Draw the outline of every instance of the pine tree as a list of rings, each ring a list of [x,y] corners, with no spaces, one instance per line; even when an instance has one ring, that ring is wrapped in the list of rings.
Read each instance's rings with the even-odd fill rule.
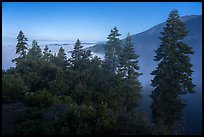
[[[74,47],[74,51],[72,53],[71,57],[75,60],[77,61],[81,59],[83,51],[82,49],[83,47],[81,44],[80,40],[78,38],[77,40]]]
[[[155,51],[156,55],[154,60],[158,62],[158,67],[150,74],[154,75],[151,85],[156,88],[153,91],[151,96],[153,100],[152,108],[153,114],[153,121],[157,124],[162,121],[162,124],[167,125],[168,128],[172,128],[173,124],[179,119],[179,115],[182,109],[184,104],[180,100],[180,95],[190,93],[194,93],[194,86],[195,86],[192,82],[192,64],[190,63],[190,59],[189,55],[194,53],[191,47],[184,43],[183,40],[187,35],[187,31],[186,31],[185,26],[181,21],[177,10],[173,10],[169,15],[169,17],[166,22],[166,27],[164,28],[164,32],[162,32],[161,43],[160,47]]]
[[[13,63],[17,62],[16,63],[17,68],[18,66],[23,60],[24,59],[28,48],[26,47],[28,46],[27,41],[28,41],[23,32],[21,31],[20,31],[17,37],[17,42],[18,40],[16,47],[16,54],[17,54],[21,55],[19,57],[12,60],[12,62],[15,62]]]
[[[43,65],[42,58],[42,54],[41,49],[36,40],[33,40],[32,44],[32,48],[29,49],[28,52],[25,57],[24,61],[19,65],[18,70],[21,74],[23,79],[30,89],[33,92],[40,88],[41,88],[41,84],[42,84],[41,80],[42,80],[41,74],[41,70]]]
[[[46,61],[50,61],[52,55],[51,50],[50,51],[47,45],[46,45],[43,52],[43,59]]]
[[[91,60],[90,62],[91,55],[91,51],[89,50],[85,50],[81,49],[84,47],[81,44],[80,40],[78,39],[76,42],[75,46],[70,59],[69,59],[71,74],[69,75],[73,75],[72,78],[72,90],[75,91],[72,95],[75,99],[79,104],[85,101],[88,96],[87,85],[87,81],[88,75],[87,77],[90,68]]]
[[[80,40],[78,38],[75,44],[74,49],[71,56],[70,62],[72,67],[76,68],[80,69],[78,68],[85,69],[80,67],[84,66],[83,65],[83,64],[86,65],[86,63],[90,62],[91,52],[90,50],[84,50],[82,49],[83,47],[81,44]]]
[[[20,57],[24,56],[26,53],[27,48],[28,50],[27,45],[28,47],[27,41],[28,41],[23,32],[21,31],[20,31],[17,37],[18,42],[16,46],[16,54],[20,54]]]
[[[120,70],[122,74],[123,72],[124,78],[125,80],[126,78],[128,82],[132,80],[133,80],[137,79],[139,75],[140,75],[142,74],[136,71],[138,71],[140,67],[138,65],[138,57],[139,57],[135,52],[134,48],[132,44],[132,40],[130,35],[128,32],[128,36],[126,38],[126,42],[124,48],[121,53],[119,60],[120,64]]]
[[[141,87],[138,77],[142,74],[138,72],[139,68],[138,63],[138,57],[140,57],[136,54],[135,53],[134,46],[133,48],[131,37],[129,33],[128,34],[127,38],[126,36],[126,41],[124,47],[124,48],[121,53],[119,59],[120,66],[119,67],[119,74],[123,83],[121,83],[122,87],[122,92],[124,92],[124,96],[123,94],[124,100],[124,106],[127,107],[127,111],[131,111],[135,109],[137,104],[138,99],[142,96],[140,95]]]
[[[107,44],[108,44],[105,49],[105,65],[108,70],[112,73],[113,73],[113,74],[117,72],[117,68],[119,65],[119,56],[121,52],[121,42],[119,38],[122,35],[120,34],[119,33],[117,27],[115,27],[111,30],[111,34],[108,35],[107,40],[108,38]]]
[[[56,59],[57,59],[57,65],[64,69],[67,67],[67,59],[65,51],[61,46],[59,50],[60,51],[58,51]]]
[[[32,48],[30,50],[29,48],[28,56],[30,59],[34,61],[41,58],[42,57],[42,53],[41,49],[36,40],[33,40],[32,44]]]

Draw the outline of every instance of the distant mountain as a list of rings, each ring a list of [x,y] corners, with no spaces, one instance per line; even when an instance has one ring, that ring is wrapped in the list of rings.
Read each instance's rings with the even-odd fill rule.
[[[155,50],[159,47],[160,43],[160,41],[159,37],[161,36],[160,32],[162,32],[164,27],[165,27],[165,23],[161,23],[141,33],[132,35],[132,40],[135,50],[135,51],[139,56],[139,60],[140,70],[144,75],[140,76],[140,78],[143,84],[149,84],[151,81],[152,77],[150,74],[156,67],[157,63],[153,60],[155,55],[154,49]],[[192,57],[193,69],[195,72],[193,73],[193,77],[194,83],[200,86],[201,86],[202,78],[202,16],[200,15],[194,15],[190,16],[185,16],[181,17],[181,20],[186,24],[186,28],[188,32],[188,36],[184,39],[184,42],[193,47],[193,49],[195,53]],[[88,48],[89,49],[93,52],[97,54],[104,54],[104,47],[107,45],[103,43],[102,44],[98,44]],[[124,38],[122,41],[124,42]]]

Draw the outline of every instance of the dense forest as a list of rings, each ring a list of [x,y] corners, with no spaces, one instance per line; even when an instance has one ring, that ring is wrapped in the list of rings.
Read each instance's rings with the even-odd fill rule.
[[[17,65],[7,70],[2,70],[2,92],[3,104],[20,102],[23,106],[17,112],[15,118],[15,128],[11,134],[39,134],[58,135],[111,134],[127,135],[132,134],[138,135],[143,134],[155,135],[162,134],[183,134],[184,131],[182,121],[182,110],[185,105],[180,98],[181,94],[194,93],[194,85],[192,83],[192,66],[189,55],[193,53],[192,48],[181,41],[187,36],[185,26],[179,19],[179,15],[177,10],[173,10],[170,14],[166,22],[166,26],[163,30],[161,40],[161,44],[155,52],[155,57],[154,61],[158,61],[158,67],[151,73],[154,77],[151,85],[154,89],[151,96],[153,102],[151,106],[152,112],[152,118],[150,122],[144,112],[141,112],[138,108],[139,103],[142,98],[141,91],[141,85],[138,77],[143,74],[138,70],[140,69],[138,60],[139,56],[135,52],[132,43],[130,34],[127,35],[126,41],[122,43],[120,37],[121,35],[115,26],[107,37],[107,46],[105,50],[105,59],[103,60],[96,56],[92,57],[90,49],[86,51],[78,38],[76,42],[70,58],[67,58],[65,50],[61,47],[56,55],[52,53],[47,45],[42,51],[36,40],[33,40],[31,48],[28,48],[27,39],[22,31],[19,32],[17,39],[16,52],[19,56],[11,61]]]

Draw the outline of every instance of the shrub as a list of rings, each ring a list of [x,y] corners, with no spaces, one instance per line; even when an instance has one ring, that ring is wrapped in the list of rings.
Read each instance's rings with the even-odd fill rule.
[[[18,111],[15,116],[15,122],[16,126],[14,134],[30,135],[33,134],[42,134],[42,133],[44,130],[44,123],[42,121],[43,115],[43,111],[37,107],[33,107],[31,108],[27,107],[26,109],[22,111]]]
[[[37,119],[33,119],[35,120],[28,120],[24,121],[16,126],[15,134],[22,135],[37,135],[42,133],[44,129],[44,127],[42,123],[42,122]]]
[[[67,104],[73,104],[72,98],[69,96],[58,96],[57,99],[60,103]]]
[[[36,106],[41,108],[50,106],[52,103],[57,102],[57,100],[56,96],[54,96],[47,91],[45,90],[41,90],[35,93],[30,93],[26,94],[25,99],[25,100],[29,106]]]
[[[29,88],[25,85],[23,80],[19,77],[15,77],[12,75],[8,74],[4,74],[2,77],[2,92],[3,102],[7,102],[5,103],[11,102],[15,102],[23,99],[25,94],[28,89]]]

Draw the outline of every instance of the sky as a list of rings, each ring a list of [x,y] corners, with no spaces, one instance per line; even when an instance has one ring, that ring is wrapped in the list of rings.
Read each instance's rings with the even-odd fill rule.
[[[90,42],[98,42],[107,40],[107,36],[112,28],[116,26],[121,34],[122,34],[121,38],[126,38],[128,31],[131,34],[136,34],[145,31],[158,24],[163,22],[167,19],[169,14],[171,10],[176,9],[179,11],[180,16],[191,15],[202,15],[202,2],[2,2],[2,36],[3,42],[7,41],[8,43],[10,39],[15,39],[21,29],[29,40],[34,39],[43,41],[76,41],[78,38],[83,41]]]

